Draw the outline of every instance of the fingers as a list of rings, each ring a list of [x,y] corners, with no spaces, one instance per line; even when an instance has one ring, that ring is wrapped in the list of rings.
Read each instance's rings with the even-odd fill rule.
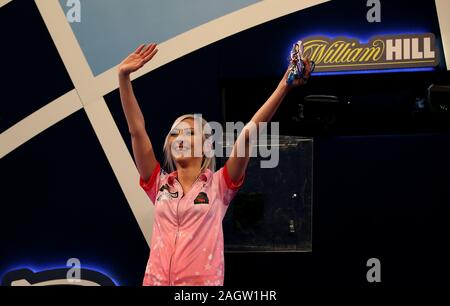
[[[305,60],[305,65],[306,69],[305,74],[307,78],[308,76],[308,79],[311,73],[312,66],[311,62],[307,57]]]
[[[134,52],[136,54],[140,54],[140,53],[145,46],[145,44],[143,44],[139,46]]]
[[[138,53],[141,57],[151,45],[148,45],[146,46],[139,51],[141,52]]]
[[[152,43],[148,45],[145,45],[144,43],[143,47],[141,46],[137,49],[135,53],[141,56],[144,56],[145,53],[148,52],[149,49],[154,48],[155,45],[156,47],[156,44]]]
[[[142,51],[141,55],[144,59],[146,57],[154,51],[157,45],[154,43],[150,44],[146,49]]]
[[[305,58],[304,62],[306,67],[309,68],[311,63],[309,59],[307,58]]]
[[[152,59],[158,51],[158,49],[153,49],[151,53],[147,55],[144,59],[144,63],[145,63]]]

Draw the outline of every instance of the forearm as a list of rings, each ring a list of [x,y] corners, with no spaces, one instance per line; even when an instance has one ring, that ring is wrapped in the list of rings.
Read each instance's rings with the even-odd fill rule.
[[[259,130],[259,123],[269,122],[272,118],[290,89],[286,83],[284,77],[273,93],[265,103],[260,108],[241,132],[236,141],[233,147],[230,157],[227,162],[228,172],[233,182],[237,182],[244,174],[246,170],[249,161],[249,157],[252,155],[253,145],[256,140],[256,135]]]
[[[290,89],[286,82],[282,80],[272,94],[268,99],[260,108],[251,119],[251,122],[258,124],[262,122],[270,122],[285,97],[288,93]]]
[[[296,80],[290,85],[287,84],[289,70],[287,70],[284,76],[273,93],[265,103],[260,108],[241,132],[233,147],[231,155],[227,162],[229,174],[233,181],[237,181],[245,172],[249,159],[252,154],[253,145],[256,140],[256,134],[260,134],[260,123],[266,123],[270,122],[284,99],[292,87],[306,84],[304,80]],[[308,79],[311,71],[311,64],[309,60],[306,60],[306,70],[305,74]]]
[[[244,128],[239,135],[235,143],[231,156],[236,157],[238,153],[238,155],[247,157],[251,154],[249,146],[250,142],[254,142],[256,140],[255,137],[258,132],[260,127],[259,123],[268,123],[272,118],[282,102],[289,91],[289,87],[283,79],[272,94],[268,99],[259,109],[255,114],[250,121]]]
[[[119,73],[119,87],[122,105],[126,118],[131,136],[133,153],[138,171],[144,180],[148,180],[156,166],[157,162],[150,139],[146,131],[144,118],[134,94],[129,74]]]
[[[121,101],[123,110],[127,121],[130,134],[133,135],[145,131],[145,120],[133,91],[133,90],[129,74],[119,72],[119,88]]]

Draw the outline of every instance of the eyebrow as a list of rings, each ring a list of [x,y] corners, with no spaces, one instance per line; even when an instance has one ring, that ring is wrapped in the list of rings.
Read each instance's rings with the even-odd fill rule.
[[[189,128],[185,128],[183,129],[179,128],[175,128],[171,130],[171,133],[174,132],[182,130],[196,130],[194,128],[190,127]]]

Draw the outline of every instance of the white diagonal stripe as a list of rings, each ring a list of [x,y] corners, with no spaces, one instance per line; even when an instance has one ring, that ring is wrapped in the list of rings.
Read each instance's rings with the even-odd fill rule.
[[[151,239],[154,207],[146,194],[139,185],[139,175],[136,167],[100,92],[95,85],[92,72],[68,23],[58,0],[35,0],[39,10],[67,70],[73,82],[83,104],[85,110],[110,164],[142,232],[149,246]]]
[[[124,142],[104,99],[100,98],[99,100],[85,106],[84,108],[104,151],[109,162],[113,169],[114,173],[125,196],[147,242],[150,246],[152,231],[154,205],[152,205],[147,195],[139,185],[139,173],[129,152]]]
[[[75,89],[24,119],[0,135],[0,158],[4,156],[28,140],[84,106],[85,110],[104,151],[146,240],[149,245],[151,239],[154,208],[147,196],[138,185],[139,175],[131,157],[103,98],[104,95],[118,88],[117,73],[116,66],[96,77],[94,77],[80,46],[67,20],[62,8],[57,0],[35,0],[35,1],[72,81],[75,85]],[[330,1],[331,0],[306,0],[302,1],[284,0],[265,0],[258,3],[216,19],[173,38],[159,45],[160,52],[152,61],[132,76],[133,80],[152,71],[157,68],[189,53],[229,36],[252,27],[299,10]],[[0,7],[9,2],[8,0],[0,0]]]
[[[159,52],[153,59],[142,68],[132,75],[133,80],[172,61],[196,50],[242,31],[285,15],[323,3],[329,2],[331,0],[306,0],[302,1],[288,0],[264,0],[211,21],[179,35],[158,45]],[[97,76],[95,82],[102,96],[118,88],[117,75],[117,66],[116,66]]]
[[[12,1],[13,0],[0,0],[0,8]]]
[[[92,72],[77,40],[67,20],[62,8],[57,0],[34,0],[46,25],[71,79],[80,97],[83,104],[98,100],[102,95],[94,84],[94,77]]]
[[[38,134],[82,108],[82,104],[75,90],[69,92],[43,107],[0,134],[0,159],[6,155]]]

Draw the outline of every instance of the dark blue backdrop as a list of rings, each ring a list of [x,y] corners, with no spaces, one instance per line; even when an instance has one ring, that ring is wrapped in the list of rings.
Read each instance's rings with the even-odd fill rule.
[[[448,130],[400,134],[385,130],[382,135],[358,135],[358,128],[354,126],[341,135],[322,135],[315,138],[314,174],[313,253],[261,254],[226,254],[225,285],[312,286],[370,286],[365,280],[367,258],[378,257],[382,263],[382,285],[387,286],[448,284],[446,260],[450,254],[446,249],[449,194],[450,150]],[[55,266],[63,266],[68,258],[78,257],[84,265],[99,268],[122,285],[140,285],[149,250],[85,114],[81,110],[42,133],[0,160],[0,275],[13,268],[27,266],[38,270]],[[382,24],[369,24],[366,20],[366,1],[333,1],[326,4],[284,17],[233,36],[173,62],[135,81],[134,86],[147,123],[147,128],[155,148],[162,148],[163,139],[173,119],[186,112],[201,112],[209,120],[222,120],[222,94],[224,80],[233,80],[233,84],[249,83],[248,92],[241,86],[242,95],[249,95],[247,111],[232,115],[245,122],[275,87],[266,85],[256,86],[260,77],[276,84],[286,66],[286,59],[291,42],[311,34],[343,34],[365,39],[376,34],[420,32],[434,32],[441,39],[433,1],[382,1]],[[0,132],[73,87],[33,1],[13,1],[0,10],[0,29],[15,29],[2,32],[1,58],[9,58],[13,55],[26,59],[19,64],[13,61],[3,61],[2,93]],[[350,94],[357,90],[370,94],[383,90],[383,82],[378,82],[378,89],[371,87],[375,78],[401,82],[405,75],[400,74],[357,76],[362,87],[352,88],[343,76],[317,77],[309,90],[316,93],[333,88],[345,88]],[[117,90],[104,97],[131,153],[131,145]],[[438,71],[426,74],[416,73],[424,88],[410,88],[413,93],[421,92],[436,79],[448,80],[448,74]],[[292,94],[285,103],[291,104],[298,92]]]

